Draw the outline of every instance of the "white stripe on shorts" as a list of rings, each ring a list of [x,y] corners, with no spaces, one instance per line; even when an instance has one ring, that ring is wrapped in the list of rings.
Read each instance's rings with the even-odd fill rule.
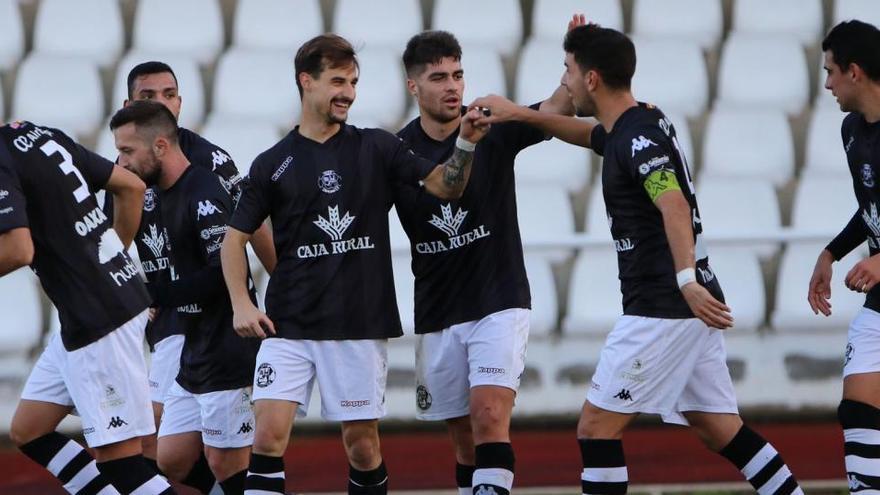
[[[628,472],[626,466],[621,467],[601,468],[583,468],[581,479],[588,482],[628,482]]]

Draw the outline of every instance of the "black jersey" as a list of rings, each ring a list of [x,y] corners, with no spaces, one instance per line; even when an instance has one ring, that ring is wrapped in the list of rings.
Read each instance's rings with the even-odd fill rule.
[[[417,156],[398,138],[385,131],[342,125],[339,131],[322,144],[306,138],[295,129],[274,146],[256,157],[230,225],[241,232],[252,233],[267,216],[271,217],[278,262],[269,282],[265,300],[267,314],[273,321],[279,337],[310,340],[379,339],[400,336],[402,332],[396,303],[390,257],[388,214],[393,198],[394,182],[417,185],[436,165]]]
[[[32,266],[48,296],[59,310],[62,341],[66,349],[71,351],[95,342],[134,317],[148,306],[149,297],[139,276],[139,271],[127,254],[109,219],[98,205],[93,193],[105,187],[115,165],[105,159],[85,149],[59,130],[43,127],[27,122],[17,122],[0,127],[0,234],[22,226],[30,229],[35,249]]]
[[[542,131],[518,122],[494,124],[488,134],[477,144],[469,181],[462,197],[456,201],[443,201],[429,194],[423,189],[405,185],[397,188],[395,202],[402,225],[411,241],[412,269],[415,279],[415,333],[436,332],[455,324],[476,320],[507,308],[531,308],[530,289],[525,269],[516,208],[514,162],[518,151],[546,139]],[[443,141],[437,141],[428,136],[421,127],[420,118],[416,118],[399,132],[398,136],[408,143],[416,153],[437,163],[444,163],[452,154],[458,134],[457,130]]]
[[[169,282],[173,267],[169,264],[168,244],[162,237],[160,213],[157,190],[154,185],[146,190],[142,220],[139,231],[135,238],[141,265],[149,282]],[[224,150],[188,129],[180,128],[178,132],[179,145],[191,164],[214,172],[223,186],[236,202],[240,194],[241,178],[234,162]],[[147,327],[146,338],[151,347],[168,336],[184,334],[185,329],[177,320],[177,314],[173,311],[159,311],[154,319]],[[105,206],[105,211],[112,211],[112,204],[109,208]]]
[[[690,173],[676,136],[675,130],[668,118],[656,107],[642,103],[623,112],[609,134],[599,124],[594,128],[591,139],[593,149],[604,158],[602,169],[602,189],[614,244],[617,252],[624,314],[660,318],[694,318],[693,314],[683,297],[677,284],[674,262],[665,231],[662,214],[652,201],[671,182],[677,182],[691,208],[695,244],[696,274],[697,282],[708,289],[717,300],[724,301],[720,285],[709,265],[708,256],[702,236],[702,226]]]
[[[855,194],[859,207],[843,232],[829,244],[828,248],[836,260],[840,259],[867,239],[871,256],[880,253],[880,214],[877,209],[880,205],[880,177],[876,174],[880,167],[880,122],[868,123],[862,114],[852,112],[844,120],[842,126],[842,138],[852,179]],[[880,312],[880,284],[869,290],[864,307]]]
[[[231,305],[222,276],[220,250],[234,203],[218,177],[205,168],[190,165],[173,186],[156,194],[161,222],[157,228],[157,238],[162,239],[168,249],[170,281],[166,282],[152,282],[148,285],[160,312],[177,312],[180,327],[185,331],[185,341],[181,357],[181,368],[177,380],[183,388],[193,393],[203,393],[242,387],[251,383],[258,339],[242,339],[233,330]],[[252,300],[256,300],[252,282],[248,274],[249,286]]]

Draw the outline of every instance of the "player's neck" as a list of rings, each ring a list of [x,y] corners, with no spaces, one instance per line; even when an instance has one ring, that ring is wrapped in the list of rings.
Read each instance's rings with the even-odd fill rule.
[[[596,117],[608,132],[612,131],[616,122],[622,114],[630,108],[639,105],[630,91],[621,91],[617,92],[609,93],[597,98],[597,106]]]
[[[432,139],[436,141],[444,141],[454,132],[459,128],[461,121],[460,116],[449,122],[442,122],[432,118],[427,113],[423,112],[420,115],[420,124],[424,132]]]
[[[867,122],[872,124],[880,121],[880,85],[871,85],[869,90],[863,100],[862,105],[861,112]]]
[[[300,135],[308,139],[319,143],[323,143],[333,136],[340,130],[341,124],[328,122],[327,117],[305,109],[304,107],[298,131]]]
[[[162,170],[157,183],[158,187],[163,191],[171,188],[180,178],[190,165],[190,163],[184,154],[179,149],[174,152],[170,152],[170,156],[165,157],[162,162]]]

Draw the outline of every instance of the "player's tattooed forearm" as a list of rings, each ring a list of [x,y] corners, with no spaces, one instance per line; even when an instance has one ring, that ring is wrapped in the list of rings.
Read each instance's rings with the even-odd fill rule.
[[[443,179],[446,186],[452,188],[456,188],[461,187],[465,180],[465,173],[468,167],[470,167],[473,160],[473,152],[464,150],[456,146],[450,159],[444,164]]]

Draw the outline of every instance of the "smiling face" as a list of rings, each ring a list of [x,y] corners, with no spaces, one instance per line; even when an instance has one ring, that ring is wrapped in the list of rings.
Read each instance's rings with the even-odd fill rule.
[[[303,105],[308,106],[319,115],[325,118],[326,122],[330,124],[342,124],[347,120],[349,110],[356,97],[356,87],[358,80],[358,68],[356,64],[352,63],[342,67],[325,67],[315,79],[309,74],[304,72],[299,74],[300,79],[303,89]]]
[[[465,86],[464,75],[460,60],[450,57],[443,57],[438,63],[426,64],[419,74],[407,79],[408,90],[417,100],[422,115],[439,122],[446,123],[458,119],[461,115],[462,98]]]
[[[591,85],[596,84],[593,80],[597,75],[595,71],[588,71],[584,73],[579,65],[576,61],[572,53],[566,53],[565,62],[566,69],[560,82],[568,91],[575,109],[576,115],[580,117],[591,117],[596,115],[596,106],[595,101],[591,94]]]

